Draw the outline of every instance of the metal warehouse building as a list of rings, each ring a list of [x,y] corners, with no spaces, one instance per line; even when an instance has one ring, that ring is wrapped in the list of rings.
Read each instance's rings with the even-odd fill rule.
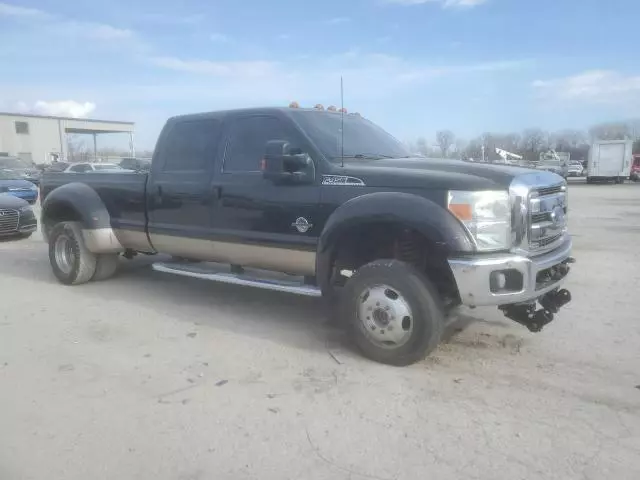
[[[135,156],[133,139],[134,131],[134,122],[128,122],[99,120],[11,113],[0,112],[0,156],[14,156],[39,164],[51,163],[54,159],[63,160],[68,158],[67,134],[83,134],[93,136],[94,154],[97,150],[97,136],[103,134],[124,133],[129,135],[131,156]]]

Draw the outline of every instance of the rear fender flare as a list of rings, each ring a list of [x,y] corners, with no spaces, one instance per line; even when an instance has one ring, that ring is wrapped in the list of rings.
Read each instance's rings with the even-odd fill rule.
[[[46,241],[48,231],[57,221],[74,220],[80,222],[85,243],[90,252],[97,253],[109,253],[123,251],[124,249],[118,240],[111,226],[111,217],[103,201],[94,189],[83,183],[74,182],[60,186],[49,193],[42,203],[41,223],[44,237]],[[59,211],[68,212],[73,212],[75,218],[60,218]]]
[[[316,262],[317,283],[324,289],[330,280],[334,249],[342,234],[355,227],[375,222],[386,222],[404,225],[421,233],[435,245],[439,255],[447,256],[451,253],[471,253],[475,251],[474,245],[467,232],[456,218],[444,208],[431,200],[413,194],[390,192],[379,192],[364,195],[351,199],[335,210],[326,223],[319,240]]]

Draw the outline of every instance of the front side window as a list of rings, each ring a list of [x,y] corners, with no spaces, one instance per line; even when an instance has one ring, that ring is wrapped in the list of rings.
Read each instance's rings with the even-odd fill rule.
[[[215,160],[215,150],[220,132],[220,121],[215,119],[186,121],[175,124],[168,136],[165,144],[163,168],[163,172],[191,172],[206,171],[209,164]]]
[[[268,116],[253,116],[237,118],[231,128],[224,165],[224,172],[259,172],[261,161],[264,156],[267,142],[273,140],[282,140],[292,142],[292,137],[283,121],[276,117]]]

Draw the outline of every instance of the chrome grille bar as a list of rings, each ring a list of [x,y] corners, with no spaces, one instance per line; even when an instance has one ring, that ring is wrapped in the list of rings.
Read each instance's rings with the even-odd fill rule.
[[[0,209],[0,233],[6,233],[16,231],[18,227],[19,219],[19,214],[17,210],[9,209]]]

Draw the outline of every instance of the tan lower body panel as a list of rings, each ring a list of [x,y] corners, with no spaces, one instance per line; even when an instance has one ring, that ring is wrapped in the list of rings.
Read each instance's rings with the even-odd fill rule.
[[[97,229],[83,229],[82,232],[84,242],[88,250],[95,253],[113,253],[123,251],[124,248],[112,228],[101,228]]]
[[[146,233],[138,231],[121,229],[116,229],[115,233],[121,243],[125,248],[137,251],[146,252],[152,252],[153,248],[150,244]]]
[[[224,263],[301,275],[315,275],[316,252],[312,251],[307,251],[247,244],[196,239],[165,235],[151,235],[153,246],[158,252],[197,260]],[[118,236],[127,248],[137,249],[133,244],[149,246],[146,237],[143,233],[118,230]],[[140,238],[139,235],[144,235],[144,239]]]

